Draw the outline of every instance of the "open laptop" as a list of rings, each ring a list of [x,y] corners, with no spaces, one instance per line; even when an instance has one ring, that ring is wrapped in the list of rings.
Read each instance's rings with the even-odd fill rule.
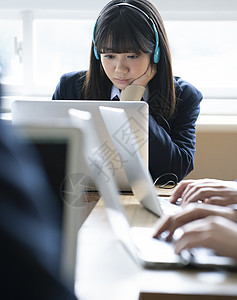
[[[60,270],[62,279],[71,287],[74,288],[75,270],[76,260],[77,238],[78,230],[88,215],[88,193],[84,193],[84,189],[87,185],[88,175],[84,172],[85,162],[80,154],[82,152],[83,140],[80,128],[66,127],[44,126],[31,125],[17,127],[19,135],[23,137],[22,141],[26,143],[31,144],[37,149],[43,167],[48,178],[48,180],[57,198],[60,203],[61,211],[62,247],[61,252],[61,263]]]
[[[137,200],[147,208],[154,213],[160,216],[164,213],[167,214],[173,214],[180,211],[181,207],[174,204],[171,204],[167,198],[157,196],[157,192],[152,180],[150,174],[146,168],[140,154],[135,145],[135,138],[133,137],[133,133],[132,128],[129,129],[130,133],[130,140],[129,138],[125,144],[124,141],[122,128],[126,126],[128,128],[130,127],[130,123],[125,111],[123,109],[106,107],[101,106],[100,111],[107,130],[114,145],[121,159],[128,162],[123,166],[132,191]]]
[[[227,257],[216,256],[213,251],[206,249],[197,249],[194,255],[187,251],[183,251],[181,255],[176,255],[172,244],[164,241],[152,238],[153,228],[131,227],[126,216],[123,206],[121,204],[116,184],[108,168],[98,169],[97,161],[93,159],[93,148],[97,147],[99,141],[93,122],[92,115],[88,112],[71,109],[69,112],[74,125],[79,127],[86,136],[89,130],[90,134],[84,144],[84,153],[86,160],[90,167],[91,173],[100,192],[104,201],[106,208],[109,221],[114,232],[136,262],[146,268],[154,268],[158,269],[165,268],[184,268],[189,266],[208,269],[219,268],[237,269],[236,261]]]
[[[148,106],[146,102],[140,101],[93,101],[46,100],[33,101],[27,100],[15,100],[12,105],[12,122],[14,125],[35,124],[60,125],[68,125],[70,121],[68,114],[68,109],[72,108],[89,111],[92,114],[100,141],[100,143],[95,151],[94,155],[99,159],[103,158],[109,165],[117,183],[120,191],[130,191],[130,186],[124,173],[123,166],[127,162],[120,160],[106,129],[99,110],[99,106],[106,106],[118,108],[123,108],[126,112],[130,121],[133,130],[136,136],[137,145],[145,164],[146,168],[148,168]],[[129,133],[127,128],[123,128],[124,132],[126,132],[125,139],[129,138]],[[89,184],[92,186],[93,182]]]

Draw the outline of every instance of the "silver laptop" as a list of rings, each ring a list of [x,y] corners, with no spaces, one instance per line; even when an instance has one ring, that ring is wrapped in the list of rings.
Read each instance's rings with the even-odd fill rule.
[[[180,211],[181,207],[169,202],[168,198],[160,197],[158,195],[149,172],[146,168],[138,150],[137,152],[136,142],[132,128],[129,126],[131,125],[126,113],[123,109],[104,107],[100,106],[100,111],[111,139],[121,159],[128,162],[123,166],[132,191],[137,200],[152,212],[160,216],[164,213],[167,214],[172,214]],[[122,128],[127,127],[131,137],[124,143]]]
[[[104,167],[102,169],[98,168],[97,161],[93,159],[93,149],[97,147],[97,143],[100,143],[93,122],[92,115],[88,112],[71,109],[69,112],[74,125],[79,127],[87,138],[84,144],[84,155],[90,167],[91,173],[95,181],[105,203],[108,216],[113,231],[131,255],[136,262],[145,267],[150,268],[155,268],[159,269],[164,268],[183,268],[188,266],[211,269],[223,267],[225,268],[236,269],[237,267],[236,261],[227,257],[222,257],[214,255],[213,251],[206,249],[200,249],[195,252],[195,256],[188,251],[183,251],[181,255],[176,255],[172,244],[164,241],[152,238],[153,228],[131,227],[126,216],[123,206],[121,204],[116,184],[108,168]],[[88,130],[90,134],[88,137]]]
[[[82,153],[83,141],[80,128],[45,126],[25,126],[17,127],[19,134],[27,139],[21,139],[26,143],[34,144],[39,153],[39,158],[41,161],[49,182],[59,202],[61,209],[62,216],[61,220],[62,238],[61,261],[60,271],[62,279],[71,287],[74,288],[76,258],[77,238],[78,230],[86,219],[88,214],[88,205],[87,193],[84,193],[88,178],[84,171],[85,165],[84,159],[77,153]]]
[[[139,150],[144,161],[146,168],[148,168],[148,106],[146,102],[140,101],[89,101],[47,100],[33,101],[27,100],[15,100],[12,105],[12,121],[14,125],[31,124],[64,125],[68,125],[70,121],[68,113],[68,109],[72,108],[89,111],[93,116],[98,135],[101,142],[95,150],[94,154],[99,159],[103,158],[104,162],[108,163],[114,177],[121,191],[130,191],[130,186],[124,173],[123,166],[127,161],[121,161],[107,132],[99,110],[99,106],[106,106],[119,108],[123,108],[126,112],[130,121],[132,129],[136,133],[137,147]],[[129,139],[129,133],[126,127],[123,129],[126,135],[124,135],[124,140]],[[89,186],[93,186],[93,182],[91,182]]]

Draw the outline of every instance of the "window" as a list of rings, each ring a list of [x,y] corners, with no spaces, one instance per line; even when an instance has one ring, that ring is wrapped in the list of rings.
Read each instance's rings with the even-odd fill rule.
[[[237,97],[237,60],[236,56],[237,50],[237,21],[167,21],[166,26],[167,32],[170,43],[172,53],[174,73],[192,83],[203,91],[206,97],[212,97],[216,98],[225,97]]]
[[[2,68],[2,82],[6,85],[7,89],[5,90],[7,95],[11,95],[42,96],[51,97],[52,94],[62,74],[72,71],[88,69],[89,63],[89,57],[94,20],[90,19],[70,18],[62,19],[34,17],[32,12],[28,11],[22,14],[22,20],[13,21],[11,20],[2,20],[0,24],[0,43],[5,47],[0,49],[1,55],[0,59]],[[6,32],[5,28],[10,28]]]
[[[22,85],[23,81],[22,58],[22,20],[0,20],[0,46],[1,44],[0,58],[2,73],[2,79],[3,84],[18,85]]]
[[[67,72],[87,69],[89,65],[89,56],[94,24],[97,14],[78,15],[67,13],[66,17],[62,13],[58,18],[53,12],[45,15],[29,12],[22,12],[22,19],[10,20],[4,19],[0,21],[0,36],[1,50],[0,57],[3,73],[3,83],[15,87],[7,92],[15,95],[44,96],[51,97],[61,75]],[[237,20],[230,21],[214,19],[206,20],[197,19],[187,20],[167,18],[165,23],[171,48],[174,74],[188,81],[201,90],[206,98],[237,98],[237,61],[236,57],[237,49]]]
[[[61,75],[67,72],[81,70],[87,70],[89,65],[89,57],[94,21],[88,20],[35,20],[34,23],[34,66],[34,83],[37,85],[47,86],[49,83],[55,87]]]

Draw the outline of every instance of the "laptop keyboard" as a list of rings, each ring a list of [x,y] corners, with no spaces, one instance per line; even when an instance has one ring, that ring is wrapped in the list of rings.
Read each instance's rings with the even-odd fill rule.
[[[179,205],[170,203],[169,198],[163,197],[159,197],[158,200],[160,204],[162,210],[165,215],[172,215],[177,213],[181,211],[181,207]]]
[[[155,263],[161,262],[166,263],[170,262],[174,263],[175,262],[176,263],[180,261],[180,256],[176,255],[174,251],[174,248],[172,242],[166,242],[162,240],[152,238],[153,229],[151,228],[133,227],[131,229],[131,233],[132,237],[137,249],[139,249],[140,252],[144,258],[148,261]]]

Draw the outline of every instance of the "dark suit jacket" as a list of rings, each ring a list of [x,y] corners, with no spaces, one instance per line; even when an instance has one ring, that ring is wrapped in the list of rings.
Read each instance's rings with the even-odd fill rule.
[[[0,239],[1,243],[0,248],[0,268],[1,278],[0,299],[76,299],[74,295],[59,279],[59,258],[61,246],[60,216],[60,212],[57,200],[52,193],[45,179],[43,171],[37,163],[37,156],[33,150],[22,144],[14,134],[10,128],[5,126],[2,121],[0,124]]]

